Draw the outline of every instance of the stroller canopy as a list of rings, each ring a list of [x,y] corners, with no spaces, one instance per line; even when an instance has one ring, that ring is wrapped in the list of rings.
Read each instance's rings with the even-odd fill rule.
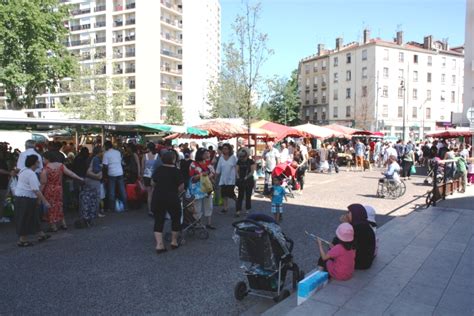
[[[296,168],[292,167],[291,163],[285,162],[286,163],[281,163],[276,165],[276,166],[272,172],[272,176],[278,177],[282,175],[283,174],[287,177],[295,177],[296,173]]]

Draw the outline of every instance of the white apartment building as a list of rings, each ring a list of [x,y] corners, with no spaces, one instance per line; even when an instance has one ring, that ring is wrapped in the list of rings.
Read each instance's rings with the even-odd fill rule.
[[[64,25],[71,31],[67,43],[68,49],[80,59],[81,67],[91,67],[96,62],[105,65],[98,75],[121,79],[128,88],[130,95],[126,108],[134,114],[136,120],[142,122],[162,122],[165,118],[169,98],[176,98],[182,103],[185,120],[189,121],[197,115],[195,109],[206,110],[206,103],[202,96],[207,94],[204,90],[209,79],[218,74],[220,62],[220,0],[62,0],[61,3],[72,5],[71,17]],[[63,82],[57,94],[45,93],[37,98],[37,109],[32,110],[35,116],[50,116],[48,112],[58,112],[55,106],[68,96],[67,82]],[[208,55],[206,49],[212,52]]]
[[[474,1],[467,0],[466,3],[466,10],[465,33],[465,57],[464,80],[464,109],[462,117],[462,120],[467,119],[467,113],[469,108],[474,108]],[[470,128],[474,128],[472,124]],[[473,141],[474,144],[474,138]]]
[[[403,42],[403,32],[397,32],[397,38],[392,42],[379,39],[370,39],[370,32],[365,29],[362,43],[354,42],[344,45],[341,38],[336,39],[336,49],[325,52],[329,59],[329,74],[328,87],[329,93],[328,122],[374,130],[380,130],[389,135],[416,138],[422,137],[424,133],[451,123],[451,112],[462,112],[463,74],[463,47],[449,49],[448,44],[440,41],[433,42],[431,35],[425,37],[423,43]],[[307,122],[305,94],[301,93],[303,108],[302,119]],[[405,136],[402,132],[405,124]]]

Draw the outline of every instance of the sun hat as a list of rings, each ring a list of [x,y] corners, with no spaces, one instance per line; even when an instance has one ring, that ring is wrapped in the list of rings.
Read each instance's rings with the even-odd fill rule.
[[[367,220],[370,222],[376,223],[376,214],[375,210],[372,206],[368,205],[363,205],[364,209],[365,208],[367,215]]]
[[[339,225],[336,230],[336,235],[338,238],[340,240],[344,242],[349,242],[353,241],[354,237],[354,231],[352,225],[351,225],[348,223],[343,223]]]

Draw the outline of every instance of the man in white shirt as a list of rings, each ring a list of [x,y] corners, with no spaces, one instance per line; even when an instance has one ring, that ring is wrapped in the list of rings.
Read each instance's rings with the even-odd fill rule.
[[[43,167],[43,159],[41,155],[35,150],[36,142],[37,141],[32,140],[28,140],[25,142],[25,146],[26,150],[24,152],[20,153],[17,163],[17,168],[20,171],[26,168],[25,163],[26,157],[30,155],[34,155],[38,156],[39,162],[39,167],[34,171],[38,174],[41,174]]]
[[[112,143],[108,140],[104,145],[105,151],[102,162],[105,170],[107,172],[108,178],[107,186],[108,200],[109,202],[108,207],[110,211],[115,211],[115,199],[116,185],[119,189],[119,198],[123,203],[125,210],[127,207],[127,199],[125,189],[124,176],[122,165],[122,155],[118,150],[114,149]]]
[[[286,143],[282,143],[281,146],[280,157],[280,161],[282,162],[286,162],[290,160],[289,150],[288,149],[286,145]]]
[[[278,163],[279,163],[279,159],[280,155],[278,151],[278,150],[273,147],[274,143],[272,141],[268,141],[270,142],[267,142],[267,147],[264,152],[263,155],[265,175],[264,191],[264,195],[269,195],[272,184],[272,179],[271,175],[273,170]]]

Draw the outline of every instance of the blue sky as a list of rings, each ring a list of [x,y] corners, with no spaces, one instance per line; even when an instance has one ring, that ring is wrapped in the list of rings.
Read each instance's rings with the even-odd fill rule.
[[[334,48],[336,37],[343,36],[344,44],[361,39],[363,28],[368,27],[371,31],[371,37],[379,37],[386,40],[392,39],[398,29],[403,30],[405,41],[415,41],[422,42],[425,35],[433,35],[434,39],[448,38],[450,46],[462,45],[464,41],[465,0],[309,0],[262,0],[262,13],[258,28],[269,35],[269,45],[275,52],[263,69],[262,74],[268,78],[274,75],[287,76],[298,66],[298,62],[301,58],[314,54],[318,43],[323,43],[328,48]],[[232,34],[231,24],[237,14],[243,12],[242,0],[221,0],[222,41],[226,43]]]

